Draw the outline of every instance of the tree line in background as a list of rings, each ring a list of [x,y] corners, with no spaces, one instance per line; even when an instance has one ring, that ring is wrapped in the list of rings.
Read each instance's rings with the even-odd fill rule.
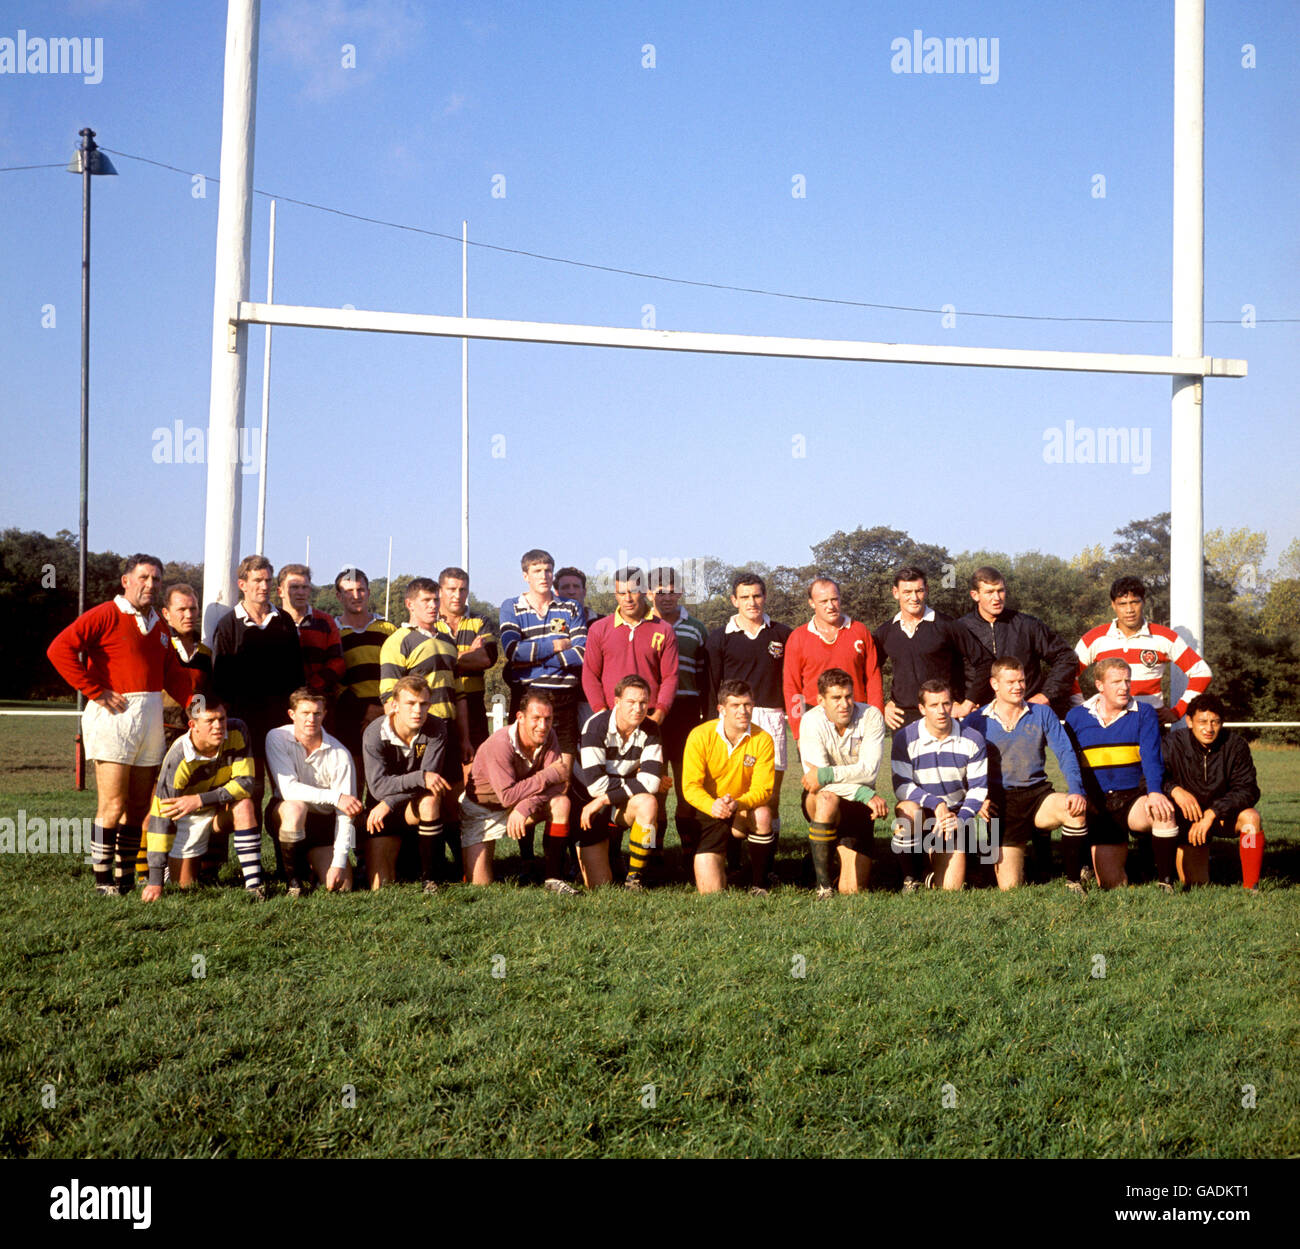
[[[1108,587],[1120,575],[1138,575],[1148,587],[1147,617],[1167,623],[1169,607],[1169,513],[1164,513],[1120,528],[1108,551],[1097,544],[1070,559],[1035,552],[951,551],[941,546],[916,542],[904,531],[883,527],[835,533],[811,548],[813,558],[806,566],[771,566],[758,561],[734,566],[706,556],[688,562],[688,610],[711,628],[724,623],[733,610],[729,598],[732,575],[745,568],[767,579],[769,615],[794,626],[808,620],[807,586],[816,575],[839,581],[844,612],[873,629],[897,612],[891,591],[895,570],[909,563],[927,569],[931,605],[955,617],[969,611],[968,578],[977,566],[991,564],[1006,575],[1010,605],[1038,616],[1072,645],[1090,627],[1111,618]],[[1300,539],[1292,542],[1269,573],[1262,568],[1268,539],[1264,533],[1242,529],[1206,533],[1204,654],[1214,673],[1212,688],[1226,703],[1234,720],[1300,720]],[[77,615],[77,535],[64,530],[52,537],[13,528],[0,533],[0,643],[7,662],[0,668],[0,699],[65,698],[70,694],[44,656],[51,639]],[[118,593],[121,556],[108,551],[88,556],[88,607]],[[202,566],[168,561],[164,582],[187,581],[202,595]],[[341,610],[328,572],[315,570],[323,585],[315,592],[315,605],[336,615]],[[587,605],[602,615],[614,610],[613,590],[591,579]],[[399,625],[405,618],[401,595],[412,574],[393,578],[389,616]],[[498,606],[471,596],[470,610],[496,623]],[[383,612],[386,584],[382,577],[371,582],[375,609]],[[488,696],[504,690],[500,663],[488,676]],[[1300,730],[1280,733],[1285,740],[1300,742]]]

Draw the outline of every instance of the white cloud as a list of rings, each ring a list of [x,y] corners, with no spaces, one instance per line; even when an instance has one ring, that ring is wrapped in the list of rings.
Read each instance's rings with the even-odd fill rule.
[[[287,0],[270,14],[263,14],[262,40],[269,53],[287,62],[303,76],[302,94],[309,99],[324,100],[368,81],[389,62],[407,52],[424,23],[419,6],[404,0]],[[344,68],[345,44],[355,49],[355,67]]]

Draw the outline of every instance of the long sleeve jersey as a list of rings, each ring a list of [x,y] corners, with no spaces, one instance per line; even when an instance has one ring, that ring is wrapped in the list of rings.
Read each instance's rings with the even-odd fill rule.
[[[892,664],[890,699],[896,706],[910,711],[920,704],[920,687],[926,680],[939,679],[949,682],[954,703],[965,700],[965,671],[963,654],[955,630],[955,622],[949,617],[928,607],[911,635],[903,628],[903,616],[901,612],[875,630],[873,635],[882,667],[887,659]]]
[[[372,721],[363,733],[362,748],[368,790],[371,796],[392,806],[410,799],[426,788],[424,777],[425,772],[442,773],[447,746],[447,727],[444,721],[430,716],[409,743],[402,740],[393,728],[390,716],[384,715]]]
[[[639,675],[650,685],[652,707],[666,713],[671,709],[678,687],[679,652],[675,630],[652,609],[650,613],[635,623],[630,622],[618,611],[591,624],[587,633],[581,678],[584,697],[593,710],[613,708],[617,683],[627,675]]]
[[[785,647],[792,631],[789,627],[764,615],[762,625],[753,637],[732,617],[726,625],[712,630],[707,641],[708,685],[704,706],[706,715],[717,705],[717,690],[722,681],[743,680],[752,688],[755,706],[767,709],[784,710],[783,676]]]
[[[493,733],[477,750],[465,792],[465,799],[492,810],[516,810],[528,820],[540,815],[552,798],[563,795],[568,787],[565,781],[557,777],[554,766],[561,758],[557,736],[553,729],[545,742],[529,755],[520,745],[517,722]]]
[[[824,789],[842,798],[863,802],[875,796],[886,731],[882,712],[869,704],[855,703],[853,719],[842,734],[819,705],[813,706],[803,719],[803,732],[800,738],[800,757],[805,770],[815,770]]]
[[[985,740],[988,757],[988,771],[990,786],[1003,789],[1032,787],[1046,782],[1046,749],[1050,747],[1067,782],[1068,794],[1083,795],[1082,776],[1074,749],[1056,714],[1047,706],[1029,703],[1010,727],[996,714],[996,703],[991,703],[965,718],[963,724],[977,731]]]
[[[1104,658],[1119,657],[1129,664],[1132,672],[1131,691],[1134,697],[1157,708],[1164,707],[1163,678],[1172,663],[1187,675],[1187,690],[1172,709],[1180,717],[1185,714],[1187,702],[1210,687],[1212,672],[1203,658],[1169,627],[1144,621],[1136,634],[1130,637],[1121,632],[1117,619],[1108,624],[1100,625],[1085,633],[1075,647],[1078,665],[1072,698],[1076,706],[1084,702],[1077,678],[1090,665]]]
[[[167,856],[173,846],[176,834],[176,820],[163,815],[162,804],[169,799],[198,795],[203,809],[251,798],[260,802],[259,786],[256,779],[248,728],[239,719],[228,719],[226,735],[214,756],[201,755],[195,748],[188,732],[177,739],[169,749],[162,763],[150,808],[146,842],[150,884],[162,886]]]
[[[1164,778],[1159,723],[1154,708],[1134,700],[1108,725],[1101,724],[1102,697],[1099,693],[1083,704],[1072,708],[1066,718],[1066,728],[1080,760],[1085,794],[1095,803],[1112,791],[1141,788],[1150,794],[1162,792]]]
[[[244,720],[253,736],[252,751],[260,759],[267,731],[288,721],[288,695],[304,684],[302,657],[296,626],[286,612],[273,610],[261,626],[254,624],[241,603],[219,621],[213,635],[213,691],[232,715]]]
[[[534,609],[524,594],[515,599],[504,601],[500,613],[500,639],[511,684],[563,691],[579,691],[588,628],[585,611],[573,600],[552,598],[542,613]],[[556,641],[565,637],[570,644],[562,650],[556,650]]]
[[[277,796],[284,801],[302,802],[314,806],[335,808],[335,837],[331,867],[341,868],[347,866],[348,852],[355,847],[355,829],[353,818],[336,809],[343,796],[356,796],[356,781],[351,753],[338,741],[325,732],[318,747],[310,753],[297,739],[292,724],[273,729],[268,733],[265,746],[267,767]]]
[[[783,684],[784,706],[797,741],[800,736],[800,722],[806,710],[817,706],[819,676],[829,668],[839,668],[849,673],[853,679],[855,701],[869,704],[883,711],[884,703],[880,661],[873,638],[864,625],[845,616],[832,642],[827,642],[811,620],[806,626],[792,631],[785,646],[783,661]]]
[[[1067,708],[1077,669],[1077,659],[1068,644],[1036,617],[1008,608],[993,622],[986,621],[976,609],[955,621],[956,636],[963,652],[965,697],[979,706],[987,705],[994,697],[989,678],[993,660],[1000,657],[1016,657],[1024,666],[1027,699],[1042,693],[1059,712]]]
[[[611,709],[592,715],[583,727],[574,775],[575,788],[582,804],[604,793],[608,795],[611,805],[622,806],[635,794],[646,793],[657,795],[664,771],[662,743],[657,724],[648,719],[624,738],[617,728],[615,711]]]
[[[47,649],[48,658],[66,682],[92,702],[109,691],[120,694],[167,691],[178,704],[186,706],[195,688],[192,674],[184,667],[170,642],[170,631],[155,611],[143,617],[122,595],[87,611],[58,634]],[[78,651],[85,654],[84,662],[78,658]]]
[[[1255,767],[1248,744],[1237,733],[1222,729],[1218,738],[1208,747],[1203,746],[1184,725],[1164,733],[1162,745],[1165,771],[1164,792],[1171,797],[1174,788],[1180,787],[1189,791],[1203,808],[1214,808],[1216,815],[1230,818],[1259,802],[1260,794]]]
[[[761,729],[753,728],[734,745],[727,740],[720,717],[695,727],[688,736],[683,755],[683,793],[690,805],[711,816],[713,801],[726,795],[736,799],[738,811],[747,811],[764,805],[770,800],[775,784],[775,752],[772,737]]]
[[[974,730],[954,720],[949,734],[937,739],[927,729],[923,719],[895,731],[891,753],[891,768],[896,799],[911,802],[932,811],[942,802],[962,820],[974,818],[987,797],[987,754],[984,739]]]

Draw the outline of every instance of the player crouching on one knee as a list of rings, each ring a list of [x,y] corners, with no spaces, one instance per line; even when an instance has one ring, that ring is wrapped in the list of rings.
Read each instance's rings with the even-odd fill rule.
[[[1186,724],[1167,732],[1162,743],[1165,773],[1164,791],[1179,809],[1177,867],[1181,882],[1190,887],[1209,883],[1209,838],[1216,836],[1238,836],[1243,888],[1255,892],[1261,871],[1264,843],[1261,818],[1256,806],[1261,796],[1248,744],[1234,732],[1222,729],[1225,712],[1222,702],[1213,694],[1200,694],[1187,707]]]
[[[518,843],[532,836],[532,830],[549,816],[544,839],[544,888],[550,892],[569,896],[578,892],[563,876],[569,829],[570,801],[566,793],[572,773],[554,728],[555,702],[549,692],[532,688],[523,695],[514,723],[493,733],[477,750],[461,802],[461,836],[465,880],[478,886],[493,883],[494,843],[507,835]]]
[[[775,755],[772,737],[760,727],[751,727],[754,705],[751,687],[742,680],[725,680],[717,687],[717,719],[700,725],[689,734],[683,756],[683,789],[687,799],[701,815],[697,844],[682,847],[693,859],[696,888],[700,894],[720,892],[726,888],[726,849],[732,837],[748,840],[751,866],[751,896],[767,896],[766,877],[777,837],[769,804],[775,784]]]
[[[443,831],[443,805],[454,788],[447,777],[449,733],[445,719],[429,715],[432,694],[424,676],[412,674],[397,679],[391,690],[385,715],[371,723],[362,736],[368,792],[376,803],[367,816],[365,827],[369,838],[364,856],[372,892],[395,882],[397,862],[403,837],[416,830],[424,893],[437,893],[433,872],[435,859]]]
[[[357,795],[352,757],[342,743],[322,730],[326,709],[325,697],[304,686],[291,693],[289,701],[290,724],[272,729],[265,742],[266,758],[276,796],[267,812],[267,829],[279,838],[290,896],[300,896],[310,871],[330,891],[350,892],[353,878],[348,856],[355,843],[354,820],[364,809]]]
[[[817,677],[818,704],[801,719],[799,747],[803,769],[803,810],[807,818],[818,898],[832,898],[836,888],[847,895],[867,889],[875,820],[888,816],[888,802],[874,791],[886,733],[883,714],[872,705],[855,701],[852,674],[833,666]]]
[[[147,841],[149,881],[141,897],[146,904],[162,897],[164,869],[170,869],[171,879],[185,889],[198,884],[200,865],[208,849],[210,836],[232,830],[246,889],[259,898],[265,897],[261,877],[261,836],[258,817],[261,794],[244,722],[228,719],[224,705],[195,697],[188,707],[188,731],[174,742],[163,761],[151,808]]]
[[[919,708],[923,718],[898,730],[892,740],[891,765],[898,820],[892,837],[895,853],[905,853],[904,893],[917,889],[914,864],[927,849],[931,852],[932,870],[925,883],[953,891],[965,887],[967,848],[975,849],[975,819],[988,816],[987,755],[984,737],[952,717],[953,701],[949,683],[937,677],[921,683]]]

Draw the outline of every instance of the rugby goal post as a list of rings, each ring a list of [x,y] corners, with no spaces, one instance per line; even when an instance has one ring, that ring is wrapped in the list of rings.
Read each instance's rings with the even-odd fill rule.
[[[235,604],[242,501],[239,449],[246,394],[248,325],[255,324],[506,341],[793,358],[1043,370],[1166,375],[1171,377],[1171,626],[1197,650],[1203,642],[1203,380],[1208,377],[1245,377],[1247,361],[1204,357],[1204,0],[1174,0],[1174,96],[1172,342],[1169,356],[897,344],[625,328],[253,303],[248,300],[260,0],[228,0],[213,325],[205,530],[203,633],[209,640],[218,619]],[[1180,697],[1186,679],[1176,672],[1174,697]]]

